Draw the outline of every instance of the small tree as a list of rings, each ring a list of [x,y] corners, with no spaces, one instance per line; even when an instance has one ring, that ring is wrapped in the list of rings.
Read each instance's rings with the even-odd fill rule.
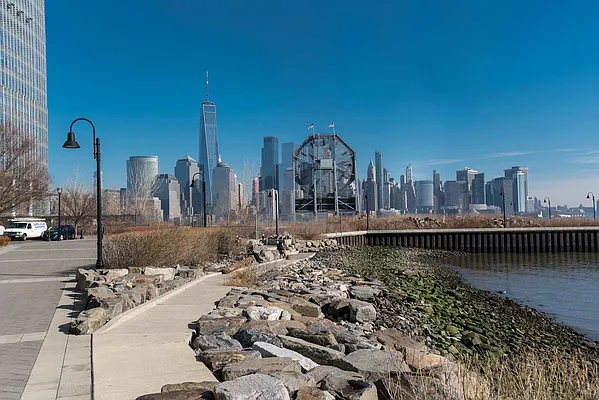
[[[88,183],[80,179],[79,169],[76,173],[74,180],[68,180],[65,189],[62,195],[62,206],[64,210],[64,214],[72,219],[74,223],[76,232],[80,223],[86,220],[92,219],[96,214],[96,198],[92,191],[90,191]]]
[[[43,200],[48,196],[49,177],[47,168],[36,160],[36,143],[27,135],[8,126],[0,126],[0,216],[13,211],[20,211],[36,202]]]

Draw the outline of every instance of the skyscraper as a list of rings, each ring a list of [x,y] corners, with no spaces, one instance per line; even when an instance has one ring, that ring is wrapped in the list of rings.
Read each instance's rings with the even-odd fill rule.
[[[33,144],[32,155],[35,162],[47,172],[48,166],[48,120],[46,70],[46,48],[44,0],[12,0],[14,1],[0,1],[0,52],[2,59],[0,63],[0,126],[9,126],[16,129],[30,139]]]
[[[413,181],[413,176],[411,164],[410,164],[406,167],[405,182],[408,183]]]
[[[213,204],[213,172],[218,162],[218,141],[217,132],[216,107],[214,103],[209,101],[208,80],[208,72],[206,72],[206,100],[201,105],[200,128],[199,170],[202,171],[206,184],[206,200],[207,204]]]
[[[472,195],[471,194],[472,204],[485,204],[485,173],[477,173],[472,181],[471,189]]]
[[[159,173],[158,162],[158,156],[132,156],[126,161],[127,171],[127,190],[129,194],[137,197],[138,196],[142,195],[141,191],[145,192],[142,194],[147,196],[147,195],[151,194],[152,188]]]
[[[226,219],[229,215],[231,211],[237,209],[238,201],[237,189],[237,184],[234,172],[228,163],[221,161],[214,170],[214,204],[214,212],[217,219]]]
[[[446,181],[444,185],[445,193],[445,206],[452,206],[462,210],[468,210],[470,202],[470,198],[467,181]]]
[[[280,175],[284,175],[286,170],[293,167],[293,154],[299,145],[294,142],[286,142],[281,145],[281,166],[279,169]],[[293,190],[293,185],[290,187],[288,187],[286,180],[279,176],[280,184],[280,190]]]
[[[429,212],[433,210],[434,204],[434,186],[433,181],[427,180],[415,181],[416,205],[418,212]]]
[[[279,151],[279,145],[278,138],[271,136],[266,136],[264,139],[264,145],[262,149],[261,175],[260,190],[278,189]]]
[[[385,207],[384,200],[384,176],[383,159],[383,155],[380,151],[376,151],[375,154],[376,189],[377,193],[378,207],[383,208]]]
[[[198,182],[194,187],[190,187],[192,177],[199,171],[199,167],[197,161],[187,155],[177,160],[175,168],[174,170],[175,175],[180,185],[180,193],[181,197],[180,202],[182,211],[182,215],[188,218],[196,214],[200,214],[203,204],[203,200],[201,190],[202,186],[200,182],[201,177],[197,174],[195,178]]]
[[[521,214],[525,213],[527,211],[526,206],[526,201],[527,197],[525,193],[525,180],[523,171],[519,170],[514,174],[513,184],[514,186],[513,198],[514,196],[514,209],[516,213]]]
[[[525,198],[529,196],[528,173],[528,168],[519,166],[513,166],[509,169],[505,169],[504,174],[505,178],[513,181],[517,180],[516,175],[518,171],[522,172],[523,176],[522,178],[523,180],[524,194]],[[524,210],[527,212],[534,212],[534,210]]]
[[[172,222],[181,217],[180,192],[180,185],[176,177],[170,174],[160,174],[157,178],[156,187],[154,191],[154,196],[159,198],[161,203],[161,208],[163,215],[163,221],[168,222]]]
[[[474,178],[478,171],[472,169],[467,167],[462,170],[456,171],[456,181],[466,181],[468,184],[468,190],[470,198],[469,200],[469,204],[474,203],[472,185]]]
[[[363,208],[365,212],[370,213],[378,211],[377,187],[376,182],[376,175],[375,168],[371,160],[367,170],[367,179],[363,182],[362,191],[363,201],[362,199]],[[367,199],[365,198],[367,195]]]

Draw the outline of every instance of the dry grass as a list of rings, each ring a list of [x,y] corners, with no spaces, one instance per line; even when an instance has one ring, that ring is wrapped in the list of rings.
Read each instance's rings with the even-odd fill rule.
[[[11,241],[10,237],[6,236],[0,236],[0,247],[9,245],[9,244]]]
[[[382,382],[389,399],[398,400],[410,399],[417,400],[463,398],[469,400],[502,400],[506,399],[539,400],[571,399],[592,400],[599,398],[599,371],[596,363],[585,361],[576,355],[556,351],[542,355],[528,354],[523,356],[480,359],[471,357],[457,364],[451,363],[439,368],[418,371],[410,375],[405,375],[400,378],[391,375]]]
[[[151,231],[131,232],[110,235],[105,238],[103,249],[104,253],[104,260],[106,268],[123,268],[134,267],[182,265],[201,265],[207,262],[217,261],[219,257],[230,254],[237,250],[237,242],[234,234],[227,229],[179,228],[160,228]]]
[[[258,281],[257,266],[251,266],[238,271],[233,272],[226,281],[225,285],[229,286],[250,287],[255,287]]]

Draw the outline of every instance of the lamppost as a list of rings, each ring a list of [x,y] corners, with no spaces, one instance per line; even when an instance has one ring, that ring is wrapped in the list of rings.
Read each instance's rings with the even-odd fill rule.
[[[102,185],[101,162],[100,139],[96,137],[96,130],[94,124],[89,119],[83,118],[77,118],[72,122],[65,142],[62,147],[70,149],[74,149],[81,148],[75,138],[75,134],[72,129],[74,124],[79,121],[86,121],[91,125],[93,130],[94,150],[94,157],[96,160],[96,187],[97,191],[96,195],[97,209],[97,254],[96,269],[103,268],[102,246],[103,234],[102,211]]]
[[[195,179],[196,175],[200,175],[202,177],[202,181],[203,203],[203,223],[204,227],[207,227],[207,220],[206,199],[206,186],[204,176],[202,172],[196,172],[192,177],[190,185],[190,189],[196,187],[195,183]],[[190,198],[190,204],[191,202],[191,196]]]
[[[503,218],[504,228],[507,228],[506,208],[505,201],[505,194],[503,188],[502,188],[500,192],[500,196],[502,197],[503,211]]]
[[[269,198],[273,198],[274,200],[275,227],[277,239],[279,235],[278,210],[278,192],[276,189],[272,189],[268,196]]]
[[[62,240],[61,239],[61,232],[62,234],[61,227],[61,198],[62,188],[58,187],[60,188],[57,188],[58,200],[58,241]]]
[[[366,220],[367,224],[366,229],[368,232],[369,228],[369,205],[368,196],[366,193],[364,197],[365,198],[366,204]]]
[[[590,199],[592,195],[593,207],[593,215],[595,221],[596,219],[596,207],[595,196],[593,192],[589,192],[586,198],[589,199]]]
[[[551,220],[551,202],[549,198],[547,197],[544,198],[544,203],[547,203],[548,205],[548,212],[549,220]]]

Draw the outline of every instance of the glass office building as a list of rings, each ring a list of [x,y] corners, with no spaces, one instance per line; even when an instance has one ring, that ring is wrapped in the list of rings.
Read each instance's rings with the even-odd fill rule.
[[[43,0],[0,0],[0,126],[8,126],[30,137],[34,144],[32,157],[44,168],[48,169],[48,122],[47,99],[45,21]]]
[[[214,103],[207,101],[202,102],[200,124],[200,142],[199,165],[200,170],[203,174],[206,184],[206,200],[207,204],[213,204],[212,188],[213,184],[213,172],[218,163],[218,145],[216,115],[216,107]]]

